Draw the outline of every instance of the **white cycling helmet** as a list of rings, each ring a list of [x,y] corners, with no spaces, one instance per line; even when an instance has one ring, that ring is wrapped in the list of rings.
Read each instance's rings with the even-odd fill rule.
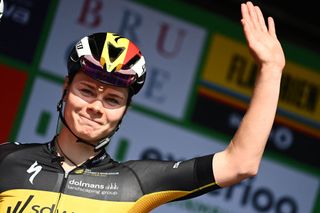
[[[92,78],[101,82],[115,86],[130,88],[133,94],[137,94],[143,86],[146,75],[145,60],[141,53],[140,49],[130,40],[115,33],[105,32],[107,33],[95,33],[81,39],[73,48],[68,59],[68,75],[72,78],[77,72],[81,70]]]

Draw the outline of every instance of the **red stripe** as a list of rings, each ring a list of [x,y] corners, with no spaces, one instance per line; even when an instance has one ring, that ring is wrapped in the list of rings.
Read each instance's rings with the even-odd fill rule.
[[[0,116],[1,120],[0,125],[0,143],[6,142],[9,138],[10,133],[13,127],[14,123],[21,101],[25,87],[28,76],[26,72],[22,72],[4,65],[0,65],[0,83],[1,81],[0,88],[1,93]]]

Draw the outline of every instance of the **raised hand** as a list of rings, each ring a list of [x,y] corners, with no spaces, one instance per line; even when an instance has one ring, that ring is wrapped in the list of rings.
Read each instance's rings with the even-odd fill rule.
[[[245,35],[249,49],[252,55],[260,66],[268,66],[276,68],[275,70],[281,71],[285,65],[285,58],[283,50],[279,41],[276,35],[276,31],[274,21],[272,17],[268,17],[267,21],[269,26],[266,25],[265,20],[261,11],[259,7],[254,5],[249,1],[249,2],[241,4],[241,9],[242,17],[241,22],[243,26],[244,35]]]
[[[225,150],[219,152],[214,155],[213,164],[214,178],[220,186],[228,186],[237,183],[246,178],[254,176],[257,174],[262,157],[274,120],[279,96],[282,71],[285,65],[285,57],[280,43],[276,36],[275,25],[271,17],[268,18],[268,26],[266,26],[264,18],[259,8],[250,2],[241,5],[242,18],[241,21],[249,49],[259,66],[258,72],[250,103],[238,129],[230,143]]]

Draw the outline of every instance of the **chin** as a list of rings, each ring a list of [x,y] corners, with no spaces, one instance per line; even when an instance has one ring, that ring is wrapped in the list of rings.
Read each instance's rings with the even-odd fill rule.
[[[105,137],[107,136],[102,136],[101,137],[102,133],[96,133],[92,131],[82,131],[78,133],[79,137],[80,137],[89,142],[96,142],[100,140],[100,139]]]
[[[98,141],[102,138],[104,138],[108,136],[110,134],[109,131],[104,131],[100,128],[96,128],[89,126],[83,126],[79,127],[78,125],[78,128],[75,128],[75,133],[81,138],[85,140],[90,142],[93,141]]]
[[[86,133],[80,133],[79,136],[85,140],[90,141],[96,141],[100,138],[95,135],[96,134]]]

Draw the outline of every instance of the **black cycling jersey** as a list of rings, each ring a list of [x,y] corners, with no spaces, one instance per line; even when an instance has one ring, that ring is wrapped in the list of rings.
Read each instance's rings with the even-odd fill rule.
[[[25,144],[9,143],[0,145],[0,212],[7,213],[20,213],[25,212],[40,213],[63,213],[114,212],[118,213],[125,212],[148,212],[160,205],[172,201],[194,197],[219,187],[215,182],[212,171],[212,155],[204,156],[181,162],[146,160],[129,161],[121,163],[112,160],[104,150],[95,157],[66,174],[61,166],[61,159],[56,155],[54,143],[50,142],[45,144]]]

